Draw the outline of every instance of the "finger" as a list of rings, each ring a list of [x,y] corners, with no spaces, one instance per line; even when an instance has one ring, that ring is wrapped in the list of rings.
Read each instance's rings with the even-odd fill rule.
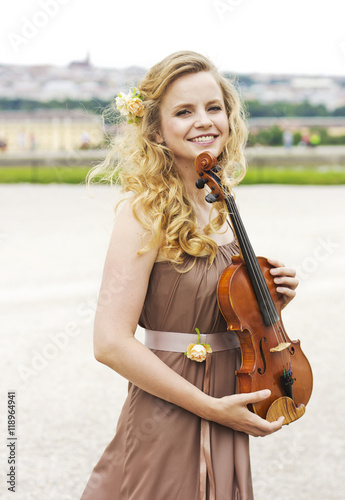
[[[254,392],[239,394],[237,396],[243,404],[244,409],[242,424],[238,428],[236,425],[236,429],[246,433],[254,437],[263,437],[279,430],[282,426],[284,418],[282,415],[277,421],[270,422],[262,418],[258,415],[248,410],[247,405],[250,403],[260,402],[270,396],[271,391],[267,389]]]
[[[241,398],[243,404],[245,405],[253,403],[262,401],[266,399],[271,395],[271,391],[268,389],[258,391],[249,393],[243,393],[239,395]]]
[[[280,286],[276,288],[276,291],[290,300],[296,296],[296,292],[295,290],[290,288]]]
[[[285,277],[275,277],[273,281],[274,281],[274,283],[278,285],[282,285],[290,288],[293,289],[297,288],[299,281],[297,278],[284,276]]]
[[[296,270],[292,268],[284,267],[275,267],[270,270],[270,274],[274,276],[284,276],[295,277],[296,275]]]
[[[278,418],[278,420],[271,422],[266,421],[268,420],[264,420],[264,422],[266,422],[270,425],[264,430],[265,434],[263,435],[268,435],[273,433],[281,429],[285,418],[286,417],[282,416]]]
[[[267,258],[267,261],[272,265],[276,267],[285,267],[284,263],[282,261],[272,258]]]
[[[273,433],[281,429],[284,421],[284,416],[279,417],[276,421],[270,422],[257,416],[258,415],[253,415],[253,419],[249,433],[255,437],[263,437]]]

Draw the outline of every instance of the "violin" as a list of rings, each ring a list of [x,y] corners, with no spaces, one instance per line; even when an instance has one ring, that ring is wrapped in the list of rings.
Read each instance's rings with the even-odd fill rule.
[[[200,178],[196,182],[196,187],[201,190],[206,184],[210,190],[205,199],[210,203],[224,200],[227,207],[234,232],[240,248],[240,255],[232,257],[232,263],[223,272],[219,279],[217,290],[217,299],[220,310],[226,321],[228,331],[235,331],[239,340],[241,351],[241,366],[236,372],[240,394],[269,388],[272,394],[266,400],[248,405],[249,409],[263,418],[271,422],[284,415],[284,426],[298,419],[305,413],[305,408],[311,396],[313,381],[312,371],[308,360],[301,349],[299,340],[290,340],[285,330],[281,317],[283,303],[282,296],[277,292],[270,270],[273,266],[263,257],[256,257],[236,205],[234,198],[222,183],[218,174],[221,170],[217,163],[217,159],[211,152],[203,152],[195,158],[195,167]]]

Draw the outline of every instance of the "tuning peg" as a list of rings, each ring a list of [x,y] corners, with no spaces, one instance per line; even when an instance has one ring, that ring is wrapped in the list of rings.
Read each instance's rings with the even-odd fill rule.
[[[203,189],[205,185],[208,181],[208,179],[205,179],[199,178],[196,182],[195,184],[198,189]]]
[[[212,203],[216,202],[218,197],[219,197],[219,194],[218,193],[214,194],[210,193],[205,197],[205,199],[208,203]]]

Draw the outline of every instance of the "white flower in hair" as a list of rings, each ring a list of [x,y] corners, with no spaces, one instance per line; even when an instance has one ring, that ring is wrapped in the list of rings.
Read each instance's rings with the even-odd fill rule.
[[[118,110],[119,110],[121,114],[126,116],[128,115],[128,111],[126,105],[126,96],[125,96],[121,93],[120,92],[116,98],[116,106]]]
[[[127,123],[134,123],[138,124],[140,119],[144,114],[143,96],[141,96],[137,88],[131,88],[128,94],[119,93],[115,100],[117,109],[119,110],[121,115],[128,117]]]

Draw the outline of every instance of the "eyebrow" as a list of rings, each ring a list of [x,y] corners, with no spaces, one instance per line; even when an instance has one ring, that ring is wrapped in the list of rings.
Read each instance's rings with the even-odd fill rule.
[[[175,110],[181,109],[187,107],[192,107],[195,105],[191,103],[180,103],[172,108],[172,112],[177,111]],[[206,103],[206,106],[208,106],[214,103],[223,104],[221,100],[219,99],[212,99]]]

